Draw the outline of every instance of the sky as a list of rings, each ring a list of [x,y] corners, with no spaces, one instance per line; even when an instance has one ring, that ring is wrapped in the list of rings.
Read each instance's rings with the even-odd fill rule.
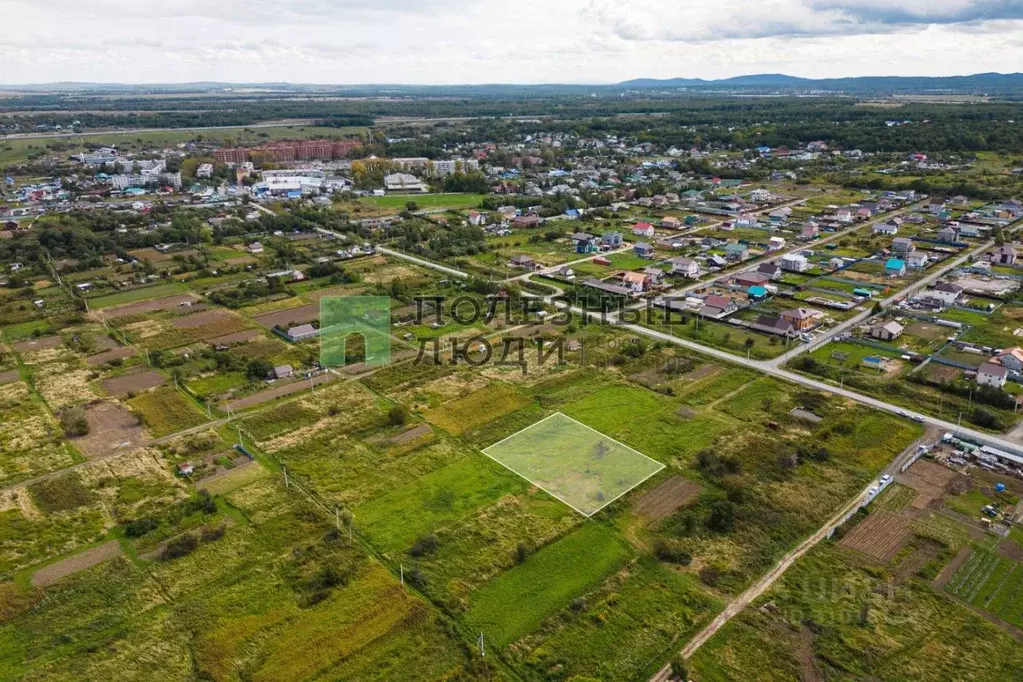
[[[755,73],[779,73],[816,78],[870,75],[909,75],[928,76],[1023,71],[1023,0],[513,0],[130,0],[0,0],[0,84],[70,81],[144,83],[211,81],[237,82],[460,84],[491,83],[611,83],[634,78],[700,77],[710,79]]]

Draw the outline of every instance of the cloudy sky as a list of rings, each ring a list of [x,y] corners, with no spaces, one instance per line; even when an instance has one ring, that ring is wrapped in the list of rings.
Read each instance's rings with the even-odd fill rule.
[[[724,77],[752,73],[778,72],[807,77],[870,75],[938,75],[1023,71],[1023,0],[514,0],[113,0],[0,0],[0,84],[70,81],[150,83],[198,81],[340,83],[605,83],[640,77]]]

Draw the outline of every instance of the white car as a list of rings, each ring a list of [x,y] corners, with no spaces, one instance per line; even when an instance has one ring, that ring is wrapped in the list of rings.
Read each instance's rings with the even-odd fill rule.
[[[897,414],[902,417],[910,417],[910,415],[907,411],[903,410],[898,410]]]
[[[884,474],[880,479],[881,483],[885,484],[889,483],[892,479],[892,476],[889,474]]]

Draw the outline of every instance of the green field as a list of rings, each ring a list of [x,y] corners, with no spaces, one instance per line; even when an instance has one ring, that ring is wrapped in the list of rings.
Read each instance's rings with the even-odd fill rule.
[[[397,194],[378,197],[364,197],[361,201],[370,207],[400,210],[404,211],[408,202],[415,202],[420,209],[441,209],[474,208],[479,206],[485,196],[480,194],[470,194],[448,193],[446,194],[417,194],[403,195]]]
[[[485,449],[484,453],[496,461],[564,502],[586,516],[590,516],[640,483],[665,467],[661,464],[640,453],[561,413],[556,413]]]
[[[1018,627],[1023,627],[1023,564],[982,549],[974,549],[965,563],[959,568],[945,587],[947,592]]]
[[[599,585],[604,577],[623,566],[632,557],[632,550],[615,532],[601,524],[590,522],[574,532],[530,556],[525,561],[474,592],[470,598],[470,608],[463,618],[473,631],[483,632],[485,639],[502,647],[511,643],[534,628],[546,617],[569,605],[572,600]]]
[[[88,300],[91,309],[99,310],[110,307],[124,304],[170,296],[186,292],[182,286],[175,283],[165,283],[152,286],[143,287],[100,296]]]

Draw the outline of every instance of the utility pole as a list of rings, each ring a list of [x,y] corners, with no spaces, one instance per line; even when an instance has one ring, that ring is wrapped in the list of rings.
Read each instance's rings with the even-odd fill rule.
[[[400,581],[402,586],[404,586],[404,581],[403,564],[400,564]]]
[[[485,657],[484,636],[482,631],[479,636],[478,642],[479,644],[481,657]]]

